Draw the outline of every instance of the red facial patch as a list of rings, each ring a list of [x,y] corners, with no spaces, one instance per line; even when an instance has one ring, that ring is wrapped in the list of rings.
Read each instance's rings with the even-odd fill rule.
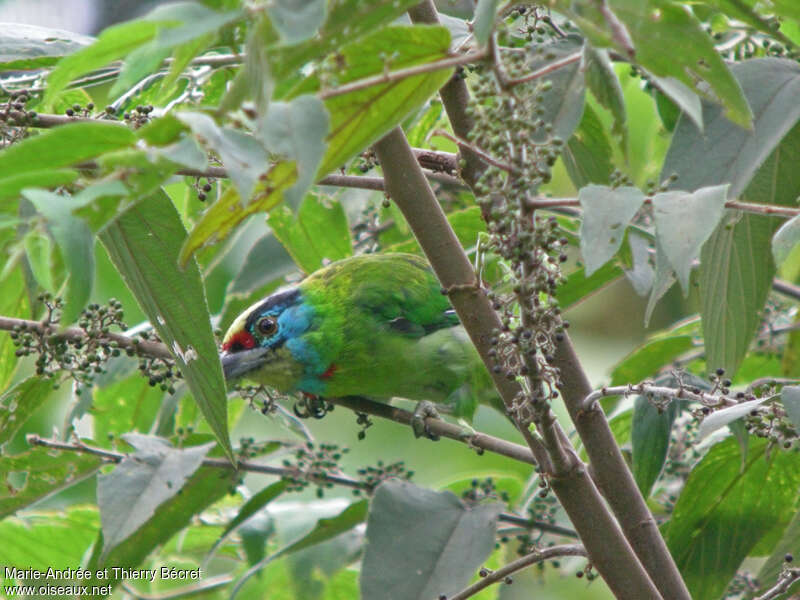
[[[254,348],[256,344],[254,337],[246,331],[242,330],[233,335],[222,347],[223,351],[230,351],[235,352],[241,350]]]
[[[321,376],[322,379],[327,379],[331,377],[336,371],[337,370],[337,366],[335,364],[331,364],[328,368]]]

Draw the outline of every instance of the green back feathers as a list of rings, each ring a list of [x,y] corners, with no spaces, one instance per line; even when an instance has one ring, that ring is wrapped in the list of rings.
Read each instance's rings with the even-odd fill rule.
[[[442,328],[458,325],[458,318],[450,309],[449,301],[440,291],[440,285],[425,260],[415,255],[398,253],[382,255],[365,255],[342,260],[316,272],[303,281],[300,286],[315,307],[325,303],[352,318],[371,317],[396,332],[415,337],[420,337]]]

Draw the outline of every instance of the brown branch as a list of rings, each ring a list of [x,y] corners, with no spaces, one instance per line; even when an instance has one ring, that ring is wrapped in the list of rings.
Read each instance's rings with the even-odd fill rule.
[[[468,89],[463,78],[456,74],[441,88],[439,92],[454,133],[462,139],[467,139],[473,125],[473,121],[467,110],[470,98]],[[474,186],[485,167],[480,158],[470,148],[459,148],[465,162],[460,174],[469,186]],[[431,0],[426,0],[409,9],[408,13],[413,23],[440,24],[436,8]]]
[[[785,295],[796,300],[800,300],[800,286],[775,278],[777,279],[773,279],[772,287],[777,292]]]
[[[528,464],[537,465],[529,448],[498,438],[478,432],[473,432],[439,419],[428,417],[425,421],[426,428],[432,434],[464,443],[473,448],[483,451],[489,451]],[[327,399],[331,403],[344,406],[354,411],[368,414],[411,426],[415,416],[412,412],[357,396]]]
[[[563,556],[586,556],[586,551],[582,545],[570,545],[555,546],[535,551],[512,562],[494,571],[490,572],[475,583],[447,599],[448,600],[465,600],[475,595],[482,590],[493,584],[501,582],[511,575],[532,565],[551,559]]]

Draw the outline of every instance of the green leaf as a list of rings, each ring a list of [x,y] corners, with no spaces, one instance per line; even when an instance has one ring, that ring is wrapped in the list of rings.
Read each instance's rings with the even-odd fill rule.
[[[775,233],[772,239],[772,253],[776,265],[780,266],[789,256],[792,251],[800,240],[800,216],[797,216],[783,223]]]
[[[152,11],[145,16],[143,20],[161,23],[162,25],[158,32],[155,43],[163,47],[170,47],[189,42],[208,33],[217,31],[228,24],[242,16],[242,11],[236,10],[225,12],[218,12],[209,8],[198,2],[186,1],[177,1],[156,6]]]
[[[231,128],[219,127],[210,116],[197,112],[181,112],[177,116],[181,121],[190,127],[198,140],[207,145],[213,150],[218,153],[231,179],[237,187],[241,198],[250,198],[260,177],[268,168],[269,162],[267,153],[258,141],[252,136]]]
[[[631,383],[637,383],[649,377],[681,355],[694,347],[692,336],[682,335],[657,339],[649,341],[632,351],[615,366],[611,375],[611,385],[616,386]]]
[[[202,281],[196,263],[190,261],[181,270],[177,264],[181,248],[187,238],[180,217],[166,194],[160,192],[134,204],[124,211],[101,232],[100,238],[117,268],[162,340],[173,354],[194,397],[226,455],[233,461],[227,426],[227,407],[226,388],[210,323]]]
[[[63,512],[45,511],[32,511],[18,517],[5,519],[0,524],[0,539],[14,541],[0,545],[0,559],[3,565],[11,566],[21,569],[32,568],[45,574],[50,567],[57,570],[70,568],[75,569],[81,562],[99,527],[99,519],[96,509],[84,507],[72,507]],[[6,585],[12,583],[6,578]]]
[[[223,194],[200,218],[185,241],[180,252],[180,264],[184,265],[198,249],[223,240],[243,221],[254,213],[270,211],[283,201],[283,193],[297,181],[296,163],[283,161],[274,165],[258,183],[252,199],[243,205],[235,187],[231,186]]]
[[[46,28],[20,23],[3,23],[0,27],[0,72],[28,70],[36,69],[53,65],[62,57],[72,53],[92,43],[93,38],[63,30]]]
[[[269,61],[273,76],[279,80],[311,61],[341,48],[346,44],[351,43],[368,34],[380,33],[386,29],[382,27],[405,13],[407,9],[419,2],[415,0],[375,0],[371,2],[364,2],[360,0],[334,0],[329,2],[327,19],[317,35],[312,39],[293,45],[277,45],[269,50]]]
[[[755,116],[752,131],[746,131],[734,125],[727,120],[718,106],[703,102],[705,128],[701,133],[689,118],[681,117],[675,130],[661,173],[662,182],[674,173],[679,177],[673,187],[689,191],[708,186],[730,182],[729,196],[734,199],[741,195],[758,169],[800,118],[800,103],[795,102],[800,90],[800,65],[790,60],[769,58],[749,60],[732,65],[732,71],[742,88]]]
[[[683,6],[663,0],[610,0],[609,7],[626,26],[634,44],[637,62],[657,76],[675,78],[710,100],[720,102],[724,106],[727,118],[741,127],[749,129],[752,125],[753,113],[758,114],[754,106],[752,112],[739,85],[695,15]],[[664,48],[681,47],[680,53],[664,52]],[[707,82],[709,89],[696,85],[700,81]]]
[[[185,527],[205,509],[230,492],[237,477],[236,471],[209,467],[200,467],[183,486],[182,493],[176,494],[157,508],[154,515],[141,527],[126,539],[125,543],[112,550],[105,560],[101,560],[101,550],[103,546],[102,533],[100,533],[87,567],[95,571],[105,566],[109,572],[109,578],[90,580],[87,585],[109,585],[116,586],[120,580],[119,571],[114,571],[109,567],[116,567],[129,569],[139,566],[156,547],[166,542]]]
[[[499,0],[478,0],[474,13],[473,26],[473,30],[476,41],[481,45],[485,45],[488,41],[494,29],[496,14],[499,3]]]
[[[107,557],[108,553],[123,542],[151,518],[159,506],[180,492],[187,481],[199,468],[213,443],[182,449],[173,448],[166,440],[133,433],[129,433],[121,437],[137,450],[134,454],[126,456],[110,473],[99,476],[97,486],[97,502],[100,510],[103,536],[103,549],[101,557]]]
[[[28,420],[35,411],[47,400],[49,392],[53,389],[53,383],[50,379],[34,376],[21,381],[0,395],[0,446],[11,440],[17,432]]]
[[[615,264],[607,263],[587,277],[584,267],[579,269],[567,276],[566,280],[558,286],[556,294],[561,308],[565,309],[587,298],[593,293],[601,289],[619,278],[623,275],[623,270]]]
[[[367,517],[369,502],[365,499],[354,502],[339,514],[333,517],[319,519],[315,527],[310,532],[281,550],[277,555],[284,556],[305,549],[330,539],[353,528],[364,521]]]
[[[269,152],[296,162],[298,170],[298,179],[296,184],[286,191],[285,199],[294,206],[302,199],[308,189],[314,182],[317,171],[326,149],[325,139],[329,131],[329,116],[323,102],[314,96],[304,95],[296,98],[289,102],[274,102],[270,103],[265,114],[258,119],[256,135]]]
[[[68,276],[61,321],[62,327],[73,323],[87,304],[93,288],[95,271],[94,238],[89,227],[83,220],[73,216],[71,211],[74,205],[70,198],[44,190],[28,189],[23,194],[45,218],[49,229],[59,248],[68,272]]]
[[[724,206],[727,199],[728,184],[701,188],[691,193],[674,191],[657,193],[652,199],[658,249],[663,252],[675,272],[685,294],[688,294],[689,276],[692,265],[697,258],[703,244],[710,236],[722,218]]]
[[[237,514],[228,524],[222,534],[221,539],[225,537],[252,516],[261,510],[270,502],[279,496],[285,491],[288,484],[287,480],[280,480],[264,488],[256,494],[251,497],[239,510]]]
[[[792,127],[800,117],[800,110],[793,95],[800,90],[800,66],[790,61],[775,59],[758,59],[734,65],[733,71],[741,83],[756,116],[753,132],[745,132],[725,121],[718,107],[704,105],[705,131],[701,134],[686,118],[679,119],[662,173],[662,179],[673,173],[678,173],[677,187],[688,190],[729,182],[731,186],[728,195],[748,202],[793,205],[800,192],[800,174],[795,167],[800,157],[800,127]],[[734,213],[729,222],[721,224],[703,247],[699,277],[701,308],[709,369],[721,367],[731,374],[735,372],[757,329],[775,269],[768,245],[778,221],[759,215]]]
[[[645,498],[649,497],[652,488],[663,468],[668,452],[672,425],[680,410],[679,402],[673,399],[664,410],[657,409],[647,397],[639,396],[635,399],[631,434],[632,450],[632,471],[637,485]]]
[[[10,317],[25,318],[31,318],[30,309],[30,302],[21,263],[15,267],[7,262],[8,273],[0,281],[4,293],[0,297],[0,314]],[[0,336],[0,389],[5,391],[12,378],[19,362],[15,354],[16,348],[9,334]]]
[[[337,515],[332,517],[320,518],[312,530],[273,554],[261,560],[245,573],[233,589],[231,593],[231,598],[235,597],[247,580],[260,571],[269,563],[281,557],[293,554],[312,547],[332,539],[354,528],[365,520],[369,504],[367,500],[361,500],[350,504],[347,508]]]
[[[0,486],[0,520],[13,514],[20,509],[30,505],[59,490],[72,485],[95,473],[102,463],[99,457],[73,452],[60,452],[42,447],[35,447],[25,452],[14,455],[3,455],[0,459],[0,482],[4,485]],[[24,474],[24,483],[19,487],[8,477],[13,474]]]
[[[51,268],[52,264],[52,244],[49,236],[35,230],[31,230],[25,236],[24,243],[27,259],[34,277],[39,285],[48,292],[55,293],[55,285],[53,280]]]
[[[580,237],[581,254],[586,266],[586,273],[590,276],[612,258],[620,248],[625,235],[626,228],[630,220],[638,211],[645,199],[644,195],[638,188],[628,187],[613,188],[591,184],[579,190],[578,199],[583,210],[583,218],[581,222]]]
[[[290,207],[283,205],[269,214],[268,223],[275,235],[300,268],[307,273],[311,273],[323,266],[326,260],[335,261],[352,255],[352,247],[348,223],[343,207],[339,202],[327,200],[314,195],[308,195],[301,203],[296,219]]]
[[[703,119],[702,103],[698,95],[690,88],[682,82],[672,77],[662,77],[652,76],[653,84],[683,112],[692,122],[698,130],[702,132],[704,128]]]
[[[324,102],[330,114],[330,132],[327,151],[317,172],[317,177],[322,177],[344,164],[347,160],[379,139],[420,106],[448,80],[452,73],[451,68],[370,86],[368,88],[329,98]],[[385,65],[380,57],[387,54],[393,56],[392,67],[398,69],[446,58],[450,43],[449,32],[444,28],[435,26],[393,27],[384,29],[355,44],[344,47],[340,52],[347,67],[339,76],[340,84],[382,73]]]
[[[73,80],[79,76],[104,66],[115,60],[122,58],[132,51],[153,39],[159,28],[159,23],[151,21],[135,20],[110,27],[103,31],[96,41],[91,45],[65,57],[48,76],[46,89],[42,104],[45,110],[49,110],[56,96]]]
[[[14,178],[34,171],[38,174],[47,169],[56,169],[79,163],[109,152],[131,146],[135,143],[136,139],[134,134],[124,126],[97,121],[66,124],[27,138],[4,149],[0,154],[0,173],[13,173]],[[3,178],[0,182],[6,181],[11,178]]]
[[[502,507],[498,504],[485,504],[468,508],[451,492],[436,492],[417,487],[407,482],[389,480],[379,486],[373,498],[367,525],[367,544],[361,571],[361,591],[363,600],[384,599],[388,589],[399,598],[434,598],[454,594],[463,588],[494,549],[497,517]]]
[[[654,268],[650,263],[650,241],[646,236],[636,232],[630,231],[627,237],[631,258],[632,265],[625,269],[625,273],[626,277],[638,295],[643,297],[646,296],[653,286],[655,274]]]
[[[315,36],[326,19],[326,2],[322,0],[278,0],[267,5],[267,11],[274,26],[280,33],[285,43],[291,45],[297,44]]]
[[[602,49],[597,49],[588,44],[584,44],[582,61],[587,85],[594,96],[603,107],[609,110],[614,120],[613,131],[622,135],[623,141],[627,136],[627,116],[624,96],[620,82],[606,51]]]
[[[575,187],[580,189],[592,183],[597,184],[608,184],[614,168],[611,161],[612,149],[603,126],[595,111],[587,103],[580,124],[563,149],[561,157],[568,174]]]
[[[647,327],[653,311],[657,303],[671,287],[675,281],[674,272],[665,252],[659,248],[660,242],[656,238],[655,248],[656,252],[653,282],[645,312],[645,318],[644,323],[646,328]]]
[[[743,465],[738,442],[731,437],[713,447],[692,470],[678,500],[666,531],[667,544],[695,600],[715,600],[720,597],[743,560],[763,535],[779,522],[794,512],[797,490],[800,485],[800,465],[795,454],[774,448],[767,454],[767,440],[751,437],[747,461]]]
[[[787,416],[794,427],[798,431],[800,431],[800,386],[783,386],[781,393],[781,401],[786,411]]]
[[[150,386],[147,377],[137,371],[135,374],[109,385],[93,389],[93,399],[90,411],[92,417],[94,437],[100,444],[130,431],[149,432],[165,395],[158,387]]]
[[[548,133],[541,131],[534,136],[537,141],[543,141],[551,137],[556,137],[567,141],[581,121],[585,102],[585,88],[584,73],[579,60],[561,67],[546,76],[551,85],[550,90],[543,92],[543,100],[537,106],[545,111],[540,117],[544,122],[552,124],[552,131]],[[534,53],[528,67],[532,71],[547,67],[548,65],[568,57],[581,55],[584,42],[582,38],[576,35],[570,36],[542,45],[542,54]]]
[[[31,187],[51,188],[64,185],[68,185],[76,180],[78,176],[78,172],[71,169],[48,169],[40,171],[36,170],[0,178],[0,200],[17,197],[23,189]],[[0,155],[0,161],[2,161],[2,155]]]
[[[164,60],[176,46],[191,44],[200,39],[204,47],[213,40],[213,36],[209,38],[209,34],[215,34],[222,28],[241,17],[241,10],[220,13],[210,9],[197,2],[184,2],[168,3],[157,7],[143,18],[148,21],[168,23],[168,27],[161,27],[154,39],[130,52],[126,58],[121,72],[110,92],[112,97],[123,93],[137,82],[160,68]],[[171,85],[172,81],[166,81],[166,85]]]

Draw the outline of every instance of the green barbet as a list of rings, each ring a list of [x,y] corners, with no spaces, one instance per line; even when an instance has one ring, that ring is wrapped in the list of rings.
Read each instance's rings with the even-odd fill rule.
[[[299,392],[319,397],[363,396],[378,400],[386,400],[395,397],[434,402],[456,416],[471,419],[479,401],[501,408],[489,375],[428,264],[416,255],[395,253],[357,256],[336,262],[315,272],[296,286],[279,291],[250,307],[235,320],[224,337],[221,358],[226,380],[245,378],[282,392]]]

